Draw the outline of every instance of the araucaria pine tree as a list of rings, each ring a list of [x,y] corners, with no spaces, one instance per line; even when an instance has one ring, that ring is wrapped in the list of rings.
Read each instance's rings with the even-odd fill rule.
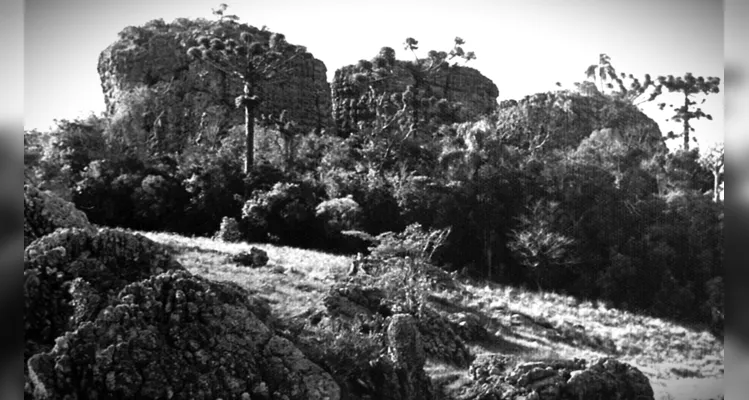
[[[671,135],[671,137],[683,137],[683,150],[689,150],[690,142],[690,134],[694,129],[689,122],[694,119],[706,118],[712,121],[712,116],[703,112],[700,108],[693,108],[698,102],[692,98],[701,93],[706,95],[712,93],[719,93],[720,78],[716,77],[694,77],[691,73],[687,72],[684,77],[674,77],[672,74],[667,77],[661,76],[657,79],[657,89],[664,88],[671,92],[678,92],[684,96],[684,103],[680,106],[668,105],[676,112],[670,119],[683,124],[683,132],[679,135]],[[666,103],[659,103],[658,105],[661,110],[665,108]],[[706,102],[703,98],[700,104]]]
[[[244,172],[248,173],[253,169],[254,149],[254,130],[255,112],[261,100],[255,92],[260,82],[272,83],[283,79],[290,71],[291,61],[307,51],[303,46],[293,46],[288,44],[283,34],[266,32],[262,30],[254,33],[246,31],[242,32],[239,38],[216,38],[202,37],[198,38],[198,46],[191,47],[187,52],[192,58],[208,64],[214,68],[239,79],[243,85],[243,93],[236,97],[235,102],[237,108],[243,108],[245,112],[245,132],[246,152]],[[219,23],[232,23],[223,21]]]

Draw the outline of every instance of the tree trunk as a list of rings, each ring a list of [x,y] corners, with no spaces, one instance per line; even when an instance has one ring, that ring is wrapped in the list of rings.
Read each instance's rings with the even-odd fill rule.
[[[689,134],[690,130],[689,119],[686,115],[688,111],[689,104],[689,100],[688,95],[685,95],[684,113],[685,115],[683,125],[684,148],[685,152],[689,150]]]
[[[714,169],[713,172],[714,178],[713,197],[713,201],[717,203],[719,199],[719,191],[718,193],[719,187],[719,173],[720,175],[719,169]]]
[[[245,175],[247,175],[252,171],[254,162],[254,104],[246,101],[244,105],[245,113],[245,143],[246,147],[244,171]],[[246,96],[250,96],[250,87],[246,82],[243,89]]]
[[[492,279],[492,251],[490,235],[486,231],[484,234],[484,241],[485,259],[487,271],[487,278],[490,282]]]

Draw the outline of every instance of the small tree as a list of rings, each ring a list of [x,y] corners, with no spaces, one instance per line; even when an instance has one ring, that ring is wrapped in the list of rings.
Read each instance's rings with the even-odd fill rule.
[[[600,54],[598,64],[594,64],[589,66],[586,71],[586,75],[588,79],[592,79],[595,84],[597,78],[598,78],[599,90],[603,94],[606,87],[613,88],[613,85],[609,82],[617,80],[616,71],[610,62],[610,58],[606,53]],[[609,81],[608,85],[604,84]]]
[[[572,255],[572,251],[575,240],[555,230],[554,225],[559,204],[554,202],[549,202],[538,200],[528,207],[528,215],[522,215],[518,218],[520,225],[519,229],[513,230],[508,245],[523,266],[529,269],[530,275],[540,289],[552,287],[563,274],[563,270],[579,261]]]
[[[712,116],[703,112],[700,108],[693,108],[697,101],[691,99],[696,95],[702,93],[706,95],[712,93],[719,93],[720,78],[716,77],[694,77],[691,73],[687,72],[684,77],[674,77],[672,74],[667,77],[659,76],[657,80],[657,88],[659,92],[664,88],[671,92],[678,92],[684,96],[684,104],[678,108],[673,105],[669,104],[670,108],[674,109],[675,113],[670,119],[674,121],[683,123],[683,130],[680,135],[676,135],[669,131],[669,138],[683,137],[683,146],[684,150],[689,150],[689,146],[690,132],[695,131],[690,122],[691,120],[705,118],[712,121]],[[658,105],[661,110],[665,109],[666,103],[659,103]],[[700,105],[704,103],[706,99],[702,99]]]
[[[277,132],[278,132],[283,143],[283,167],[285,172],[291,171],[293,165],[294,159],[295,148],[298,143],[295,139],[299,132],[299,128],[295,121],[289,119],[288,117],[287,110],[283,110],[277,117],[271,114],[263,115],[261,117],[261,122],[266,125],[274,127]]]
[[[303,46],[292,46],[287,43],[283,34],[275,33],[269,35],[263,31],[253,33],[245,31],[240,34],[239,40],[217,38],[199,37],[198,42],[199,46],[195,46],[188,49],[187,54],[194,59],[204,62],[216,69],[239,79],[243,84],[243,94],[236,97],[235,102],[237,108],[244,108],[245,114],[245,135],[246,149],[244,171],[247,175],[253,169],[254,145],[254,133],[255,111],[261,100],[255,93],[260,82],[280,83],[282,78],[290,72],[290,62],[301,54],[305,54],[306,50]],[[223,23],[224,16],[219,23]],[[223,15],[224,8],[219,16]]]
[[[705,154],[702,155],[699,161],[702,166],[707,169],[710,170],[713,175],[714,180],[713,187],[713,201],[718,202],[719,198],[720,183],[722,182],[724,170],[724,146],[721,142],[708,148]]]

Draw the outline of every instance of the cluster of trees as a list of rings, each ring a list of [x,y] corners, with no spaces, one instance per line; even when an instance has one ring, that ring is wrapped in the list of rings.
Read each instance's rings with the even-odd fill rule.
[[[374,118],[346,137],[313,133],[289,135],[282,124],[260,124],[253,115],[253,84],[274,72],[281,73],[284,60],[295,55],[282,52],[283,38],[276,35],[274,44],[253,44],[252,37],[219,40],[206,38],[188,52],[199,62],[207,62],[241,75],[246,90],[236,103],[247,115],[247,125],[231,130],[217,148],[205,149],[197,142],[173,152],[154,152],[146,146],[123,151],[121,145],[128,135],[106,116],[59,122],[54,132],[26,132],[26,181],[57,192],[71,200],[97,224],[212,236],[225,216],[238,220],[243,239],[341,251],[361,250],[342,238],[355,232],[361,238],[418,224],[427,229],[450,229],[440,248],[435,250],[431,261],[448,269],[503,282],[611,301],[614,305],[694,322],[709,322],[720,310],[723,251],[723,205],[716,193],[722,179],[722,149],[685,148],[675,152],[660,152],[632,143],[624,145],[594,137],[572,145],[552,145],[548,137],[565,133],[539,129],[533,119],[509,124],[497,113],[472,122],[418,121],[419,107],[435,107],[431,104],[408,103],[409,93],[374,93],[368,101]],[[474,53],[464,53],[458,40],[451,53],[430,52],[429,61],[416,59],[413,64],[428,67],[453,57],[474,58]],[[547,110],[562,113],[581,94],[567,92],[548,95],[558,99]],[[688,95],[706,82],[688,75],[672,86]],[[632,108],[634,95],[610,95],[606,101],[613,107]],[[393,54],[384,50],[368,64],[384,66]],[[683,110],[678,113],[687,123],[697,113]],[[410,37],[405,48],[415,51],[417,42]],[[666,77],[660,85],[668,89],[671,80]],[[642,92],[642,83],[630,90]]]

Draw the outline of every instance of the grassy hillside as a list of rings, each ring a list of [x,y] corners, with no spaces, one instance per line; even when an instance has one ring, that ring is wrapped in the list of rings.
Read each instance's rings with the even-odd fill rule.
[[[603,304],[595,304],[552,293],[537,293],[495,284],[463,280],[458,291],[439,291],[431,294],[429,300],[434,306],[450,312],[467,311],[479,315],[491,338],[469,345],[474,354],[502,352],[522,360],[581,357],[588,359],[606,355],[614,356],[637,367],[650,378],[657,399],[715,399],[723,396],[723,345],[710,334],[665,321],[608,308]],[[255,269],[239,266],[230,260],[230,256],[249,249],[251,244],[222,242],[204,238],[191,238],[165,233],[137,232],[174,250],[177,260],[191,272],[210,279],[236,282],[257,296],[268,301],[275,316],[281,319],[293,317],[313,308],[322,309],[322,298],[333,283],[347,279],[346,274],[351,258],[307,250],[263,244],[252,245],[268,252],[269,266]],[[428,365],[428,372],[435,382],[449,388],[468,378],[467,371],[432,361]]]

